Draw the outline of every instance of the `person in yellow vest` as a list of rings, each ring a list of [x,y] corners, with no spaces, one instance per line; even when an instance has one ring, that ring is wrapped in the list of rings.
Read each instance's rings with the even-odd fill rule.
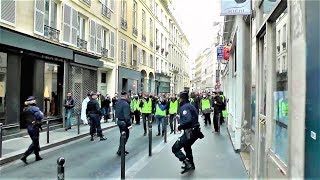
[[[165,97],[160,96],[159,99],[158,103],[156,105],[155,117],[158,124],[158,132],[157,136],[160,136],[160,132],[162,132],[162,137],[163,135],[164,137],[165,130],[167,123],[167,118],[166,120],[167,114],[167,103],[164,98]],[[162,131],[160,127],[162,124]]]
[[[204,118],[205,126],[209,125],[207,124],[211,125],[211,118],[210,116],[212,111],[211,107],[211,103],[212,105],[210,98],[206,95],[208,94],[204,93],[202,99],[201,98],[200,108],[204,116]]]
[[[132,110],[134,114],[135,122],[136,120],[136,125],[140,125],[140,114],[141,108],[139,107],[140,103],[140,100],[138,95],[134,95],[132,102]]]
[[[174,119],[176,122],[175,116],[176,118],[177,113],[179,110],[179,103],[175,94],[172,94],[172,95],[169,102],[168,101],[169,116],[168,114],[169,118],[170,127],[171,131],[170,133],[171,135],[174,131],[174,126],[173,128]]]
[[[147,132],[146,122],[148,119],[148,123],[152,123],[152,100],[149,96],[148,94],[145,94],[143,99],[140,102],[139,106],[141,109],[142,116],[143,122],[144,132],[144,136],[146,136]]]

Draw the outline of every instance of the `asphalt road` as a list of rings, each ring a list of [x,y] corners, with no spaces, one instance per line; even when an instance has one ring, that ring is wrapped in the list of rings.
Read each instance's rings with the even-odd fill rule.
[[[25,165],[19,160],[9,165],[2,167],[0,171],[1,173],[0,179],[42,179],[46,180],[51,179],[57,179],[57,159],[62,156],[66,159],[65,170],[65,179],[118,179],[120,175],[120,157],[116,155],[119,144],[119,139],[120,133],[118,128],[113,128],[103,132],[108,139],[105,141],[100,141],[98,137],[92,142],[90,141],[90,137],[85,138],[63,146],[47,152],[39,152],[44,159],[38,162],[34,162],[34,155],[29,156],[28,161],[30,165]],[[143,137],[143,124],[139,125],[133,125],[133,130],[131,128],[129,140],[126,147],[129,153],[126,157],[126,167],[128,168],[140,159],[148,155],[148,135]],[[163,142],[163,138],[156,136],[157,132],[157,127],[153,124],[153,147],[155,147]]]

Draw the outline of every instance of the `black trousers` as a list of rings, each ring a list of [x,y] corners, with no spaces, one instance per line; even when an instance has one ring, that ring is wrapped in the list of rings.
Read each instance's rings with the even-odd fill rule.
[[[120,133],[120,138],[118,151],[120,152],[121,144],[121,133],[123,132],[127,133],[126,134],[125,144],[126,144],[129,138],[129,130],[127,126],[124,121],[125,120],[118,120],[117,124],[118,124],[119,129]]]
[[[192,163],[194,163],[193,158],[192,149],[191,147],[198,138],[199,137],[197,137],[191,133],[189,139],[186,133],[184,133],[175,143],[172,147],[172,151],[177,158],[181,161],[183,161],[187,158]],[[183,147],[186,154],[186,155],[180,150],[182,149]]]
[[[173,128],[174,123],[175,122],[173,121],[177,119],[174,119],[176,115],[177,114],[170,114],[170,116],[169,120],[171,132],[175,131],[174,130],[174,126]]]
[[[152,122],[152,118],[151,115],[152,117],[151,113],[142,113],[143,125],[145,134],[147,131],[146,123],[148,119],[149,122]]]
[[[94,133],[97,132],[97,136],[102,137],[102,132],[100,120],[100,115],[98,114],[89,114],[90,124],[90,134],[92,137]]]
[[[219,132],[220,130],[221,120],[220,122],[221,118],[221,115],[222,117],[221,112],[214,112],[214,121],[213,119],[214,124],[214,128],[216,132]]]
[[[140,124],[140,111],[136,110],[135,112],[134,110],[134,115],[136,123],[136,124]]]
[[[29,125],[27,129],[28,129],[28,133],[32,141],[31,145],[29,146],[27,150],[24,154],[25,157],[29,156],[30,154],[34,153],[36,157],[39,157],[40,146],[39,141],[39,128],[36,127],[32,125]]]
[[[211,119],[210,115],[212,114],[208,113],[206,114],[204,114],[204,118],[205,124],[206,126],[209,122],[209,125],[211,125]]]

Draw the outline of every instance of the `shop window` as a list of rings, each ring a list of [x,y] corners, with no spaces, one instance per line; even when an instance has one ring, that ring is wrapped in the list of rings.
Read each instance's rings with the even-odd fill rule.
[[[58,115],[60,104],[58,99],[59,94],[58,83],[58,71],[59,65],[53,64],[45,63],[45,67],[44,71],[45,75],[44,84],[44,114],[47,116],[54,116]]]
[[[286,52],[280,53],[282,54],[277,54],[274,60],[276,65],[275,67],[279,68],[279,72],[278,70],[273,71],[275,74],[276,79],[275,85],[273,89],[273,117],[274,121],[273,126],[273,138],[272,149],[275,154],[287,165],[288,159],[288,111],[288,76],[287,72],[288,66]],[[287,23],[286,13],[285,15],[279,17],[279,18],[276,22],[276,32],[278,32],[281,28],[282,34],[276,33],[276,39],[281,39],[280,47],[287,38],[286,28],[285,24]]]
[[[5,118],[6,106],[6,87],[7,69],[7,54],[5,53],[0,52],[0,118],[1,120]]]
[[[106,73],[101,73],[101,83],[106,83]]]

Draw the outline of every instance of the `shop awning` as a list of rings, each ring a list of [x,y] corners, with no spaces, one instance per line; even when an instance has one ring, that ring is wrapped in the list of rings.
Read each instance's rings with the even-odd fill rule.
[[[103,62],[98,59],[97,59],[90,57],[78,54],[74,54],[74,62],[81,64],[92,66],[100,68],[104,67],[103,66]]]

